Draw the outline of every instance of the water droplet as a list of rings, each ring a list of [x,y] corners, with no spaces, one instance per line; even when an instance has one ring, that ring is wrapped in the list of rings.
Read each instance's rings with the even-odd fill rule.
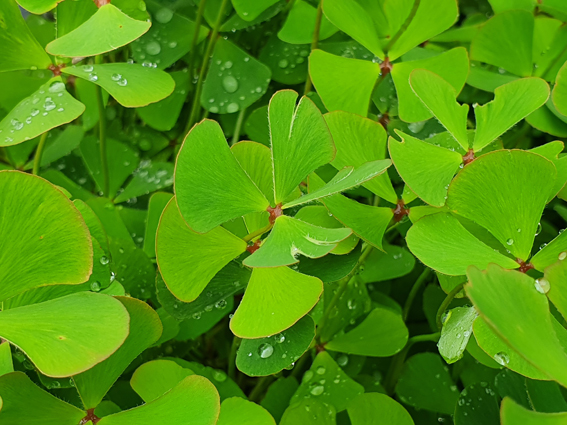
[[[103,255],[100,259],[100,263],[103,265],[105,265],[109,264],[109,260],[108,257],[104,256]]]
[[[562,261],[566,258],[567,258],[567,252],[561,252],[558,257],[558,259]]]
[[[88,80],[92,82],[96,82],[98,80],[98,76],[94,72],[88,75]]]
[[[44,102],[43,109],[44,107],[45,111],[49,111],[53,110],[56,106],[56,105],[52,100],[50,97],[47,97]]]
[[[303,57],[307,57],[309,55],[309,51],[307,50],[301,50],[299,53],[300,56]]]
[[[177,46],[177,42],[175,41],[170,42],[168,45],[170,48],[175,48]]]
[[[32,109],[30,113],[31,116],[34,117],[38,115],[40,111],[37,109]]]
[[[321,375],[325,374],[326,370],[327,369],[323,366],[319,366],[316,370],[317,374]]]
[[[226,308],[227,304],[227,301],[225,299],[221,299],[215,303],[215,307],[218,309],[222,309]]]
[[[238,104],[234,102],[228,104],[226,108],[228,114],[229,113],[233,113],[237,112],[240,108]]]
[[[510,246],[514,244],[514,240],[511,238],[509,238],[506,242],[508,246]]]
[[[508,355],[504,352],[499,352],[494,355],[494,360],[498,363],[503,366],[505,366],[509,363],[510,359]]]
[[[50,86],[48,90],[51,93],[57,93],[61,92],[65,90],[65,85],[63,82],[59,81],[54,81]]]
[[[258,355],[262,358],[268,358],[273,354],[274,350],[274,349],[272,345],[267,343],[264,343],[259,346],[258,351]]]
[[[229,93],[233,93],[237,91],[239,86],[239,84],[236,78],[232,76],[228,75],[223,78],[222,83],[224,90]]]
[[[230,61],[226,61],[224,65],[225,69],[230,69],[233,65],[234,64]]]
[[[219,108],[215,106],[211,106],[209,109],[210,112],[213,113],[218,113],[219,109]]]
[[[540,279],[536,279],[534,286],[535,286],[536,290],[542,294],[545,294],[549,292],[550,288],[550,283],[547,279],[543,278],[538,278]]]
[[[353,310],[356,309],[357,305],[356,300],[350,299],[347,302],[347,306],[349,310]]]
[[[156,55],[160,53],[161,49],[161,47],[159,43],[155,41],[151,41],[147,43],[145,47],[146,52],[151,55]]]
[[[92,65],[84,65],[82,68],[84,72],[92,72],[94,68]]]
[[[91,290],[95,292],[97,292],[101,290],[101,286],[100,282],[96,281],[92,281],[90,286]]]
[[[542,227],[541,223],[542,222],[538,223],[537,229],[535,235],[536,236],[537,236],[541,233],[542,229]]]
[[[113,75],[112,73],[111,79],[114,81],[119,81],[122,77],[122,75],[118,73],[114,73]]]
[[[286,339],[286,338],[282,333],[275,335],[275,339],[277,343],[283,343]]]
[[[408,126],[409,130],[415,134],[416,133],[418,133],[423,130],[423,129],[425,125],[426,121],[419,121],[421,122],[417,122],[408,124]]]
[[[170,9],[166,8],[162,8],[157,12],[155,16],[157,21],[160,23],[165,24],[172,20],[173,14],[173,13]]]
[[[342,355],[338,357],[336,361],[339,366],[344,367],[348,364],[349,359],[347,355]]]
[[[287,59],[282,59],[278,62],[278,66],[283,69],[287,67],[289,64],[289,63]]]
[[[193,319],[198,320],[201,318],[201,313],[199,312],[197,312],[193,314],[192,317]]]
[[[216,381],[221,382],[222,382],[226,381],[227,377],[227,376],[224,372],[219,370],[215,370],[213,373],[213,377]]]
[[[18,120],[16,119],[12,119],[11,122],[12,127],[13,125],[14,130],[20,130],[23,128],[24,124]]]
[[[317,385],[313,387],[310,392],[312,395],[317,396],[321,395],[324,391],[324,386],[322,385]]]

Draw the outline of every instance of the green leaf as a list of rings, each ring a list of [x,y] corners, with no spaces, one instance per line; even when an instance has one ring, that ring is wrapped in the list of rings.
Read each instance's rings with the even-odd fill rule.
[[[432,111],[426,107],[414,92],[410,85],[410,76],[415,69],[426,69],[438,75],[451,85],[454,90],[458,93],[463,89],[469,72],[469,62],[466,50],[462,47],[453,49],[439,55],[424,59],[404,62],[394,64],[391,74],[395,85],[399,101],[399,114],[401,119],[407,122],[417,122],[427,120],[433,116]]]
[[[130,383],[135,392],[147,403],[157,399],[169,391],[188,376],[194,375],[194,372],[187,368],[185,368],[170,360],[158,359],[145,363],[138,367],[132,376]]]
[[[175,87],[175,83],[172,77],[163,71],[136,64],[118,63],[100,64],[65,67],[62,72],[79,77],[92,82],[102,87],[115,99],[122,105],[126,107],[142,107],[161,100],[170,95]]]
[[[369,50],[376,56],[380,58],[384,58],[384,54],[380,37],[386,36],[388,29],[388,23],[381,2],[376,2],[349,0],[327,0],[323,5],[323,10],[326,17],[337,27]],[[370,9],[374,13],[368,13]]]
[[[461,359],[466,348],[470,337],[472,333],[473,322],[478,315],[474,307],[457,307],[448,311],[446,317],[443,322],[440,339],[438,343],[439,352],[448,364],[452,364]]]
[[[334,158],[335,150],[331,135],[317,106],[308,98],[304,96],[296,107],[297,92],[289,90],[283,90],[278,92],[271,98],[268,111],[269,116],[270,132],[274,178],[275,201],[277,205],[285,200],[292,193],[305,177],[319,167],[328,163]]]
[[[0,344],[0,376],[1,376],[14,371],[11,351],[9,342],[6,341]]]
[[[567,381],[567,356],[556,335],[546,296],[536,289],[534,279],[525,274],[514,271],[503,270],[498,265],[489,265],[485,273],[474,267],[469,267],[467,274],[470,282],[465,286],[467,294],[475,305],[479,313],[487,322],[492,329],[511,347],[518,352],[527,360],[551,378],[559,382],[564,386]],[[506,353],[504,353],[502,362],[506,363]]]
[[[504,366],[508,369],[522,375],[533,379],[544,380],[549,379],[546,375],[524,359],[520,353],[510,349],[506,342],[496,334],[482,317],[477,317],[473,325],[475,340],[482,351],[482,353],[488,355],[494,365],[498,367]]]
[[[298,258],[299,254],[312,258],[318,258],[327,254],[352,233],[351,229],[343,228],[323,228],[298,219],[287,216],[280,216],[276,220],[270,235],[263,241],[260,248],[244,260],[243,264],[250,267],[276,267],[290,265],[299,262]]]
[[[325,120],[331,132],[337,151],[335,158],[332,162],[333,166],[339,170],[348,166],[358,167],[367,162],[386,158],[387,133],[380,123],[349,112],[335,111],[325,114]],[[364,186],[378,196],[382,197],[391,203],[395,204],[399,198],[393,188],[387,173],[384,174],[365,183]]]
[[[300,358],[307,350],[314,338],[315,334],[315,327],[313,321],[310,316],[305,316],[291,327],[276,335],[270,337],[257,339],[243,339],[239,348],[236,359],[236,364],[239,370],[249,376],[266,376],[278,373],[292,364]]]
[[[408,337],[408,331],[403,320],[400,315],[386,308],[378,307],[371,311],[364,321],[351,330],[344,334],[336,336],[324,346],[329,350],[364,356],[383,357],[389,357],[401,351],[406,344]]]
[[[106,141],[107,157],[109,172],[109,192],[107,196],[114,197],[126,180],[137,168],[139,161],[139,154],[127,144],[109,138]],[[104,187],[104,174],[102,170],[102,165],[100,151],[100,140],[91,135],[86,137],[81,141],[80,152],[84,162],[91,176],[100,190]]]
[[[495,391],[485,382],[481,382],[467,386],[462,392],[457,403],[455,410],[454,420],[456,425],[478,424],[489,425],[500,425],[499,405],[499,401]]]
[[[302,258],[297,269],[300,273],[316,277],[326,283],[338,281],[353,271],[356,266],[361,253],[360,244],[351,251],[351,252],[345,255],[336,256],[330,255],[318,259]]]
[[[136,62],[163,69],[167,68],[183,57],[190,51],[193,38],[195,34],[195,23],[184,16],[161,4],[149,1],[148,8],[152,15],[152,24],[150,29],[143,35],[132,43],[132,56]],[[200,26],[195,44],[196,46],[207,37],[209,31],[206,27]]]
[[[143,250],[149,258],[155,258],[156,255],[155,250],[155,246],[156,234],[163,211],[171,199],[173,195],[165,192],[155,192],[150,198],[148,206],[148,212],[146,222],[144,242]]]
[[[115,198],[114,203],[119,203],[166,188],[173,184],[174,168],[174,164],[167,162],[152,162],[148,160],[141,162],[139,167],[134,172],[131,179],[122,192]]]
[[[188,227],[180,214],[175,198],[173,198],[163,212],[158,229],[156,239],[156,256],[160,271],[168,288],[179,299],[186,302],[195,300],[214,276],[228,263],[246,250],[247,243],[222,227],[218,227],[205,234],[196,233]]]
[[[281,41],[277,36],[277,34],[273,34],[260,52],[258,59],[271,69],[272,76],[272,80],[281,83],[289,85],[293,85],[301,83],[305,81],[308,73],[308,63],[307,58],[310,53],[310,44],[291,44]],[[253,138],[253,140],[260,141]]]
[[[293,5],[282,27],[277,34],[279,39],[287,43],[294,44],[307,44],[312,42],[316,24],[317,9],[308,2],[303,0],[297,0]],[[317,29],[319,32],[318,37],[319,41],[327,39],[339,30],[323,15]]]
[[[417,69],[410,74],[410,84],[413,91],[466,151],[469,147],[467,128],[467,117],[469,109],[468,105],[459,105],[456,100],[458,94],[452,85],[434,73],[424,69]]]
[[[501,407],[501,411],[502,425],[514,425],[518,424],[527,425],[563,425],[567,420],[567,412],[559,413],[545,413],[537,412],[524,408],[507,396],[502,402]]]
[[[257,18],[267,9],[278,2],[278,0],[233,0],[232,3],[235,10],[242,19],[246,21],[251,21]]]
[[[552,163],[541,156],[528,152],[516,150],[501,150],[486,154],[466,166],[457,176],[449,188],[447,205],[451,211],[471,220],[487,229],[516,257],[526,261],[529,257],[541,216],[554,184],[556,172]],[[524,188],[518,192],[518,187]]]
[[[532,75],[533,68],[532,61],[532,48],[534,28],[534,18],[532,13],[524,10],[511,10],[498,14],[485,23],[477,33],[472,42],[470,51],[471,59],[487,63],[504,69],[514,74],[524,77]]]
[[[0,20],[2,23],[2,30],[0,33],[0,45],[2,45],[2,61],[0,64],[0,72],[24,69],[46,69],[51,65],[51,61],[49,57],[33,35],[23,18],[22,14],[17,4],[14,0],[5,0],[0,6]]]
[[[282,208],[288,208],[316,200],[321,198],[325,198],[331,195],[342,192],[362,184],[386,172],[387,168],[391,165],[390,159],[383,159],[365,163],[356,168],[349,166],[342,169],[324,186],[292,201],[285,203]]]
[[[533,77],[513,81],[498,87],[495,91],[495,96],[494,100],[484,105],[475,108],[476,125],[477,127],[473,144],[474,151],[479,151],[503,134],[521,120],[542,106],[547,100],[549,96],[549,87],[545,81],[539,78]]]
[[[265,396],[261,402],[261,406],[268,410],[275,420],[279,423],[288,405],[291,398],[297,389],[299,385],[295,377],[291,376],[279,378],[272,384],[268,388]]]
[[[130,324],[128,337],[116,352],[107,359],[88,370],[72,378],[85,408],[85,409],[96,408],[110,388],[131,362],[147,348],[157,341],[162,332],[162,325],[156,312],[147,304],[137,299],[124,297],[116,297],[127,309],[130,319]]]
[[[265,94],[271,77],[271,72],[268,67],[229,41],[225,40],[221,37],[216,44],[209,69],[203,87],[200,101],[202,106],[211,113],[229,114],[237,112],[250,106]]]
[[[250,401],[237,397],[227,399],[222,402],[220,414],[217,425],[240,425],[245,423],[251,425],[277,425],[273,417],[262,407]]]
[[[552,94],[552,98],[553,104],[559,113],[563,115],[567,115],[567,66],[563,65],[559,71],[557,75],[556,83],[553,90]]]
[[[280,421],[280,425],[293,425],[297,424],[308,425],[335,425],[336,421],[335,417],[336,413],[335,408],[331,405],[319,401],[314,399],[303,399],[289,406],[285,411]]]
[[[342,370],[328,353],[324,351],[317,355],[311,367],[304,375],[300,386],[292,398],[291,403],[297,402],[305,398],[314,400],[334,406],[338,412],[345,410],[351,401],[364,392],[363,387],[352,379]]]
[[[549,299],[563,316],[565,319],[567,316],[567,287],[566,289],[567,282],[566,278],[567,274],[567,269],[565,259],[563,255],[560,255],[561,260],[556,262],[545,269],[544,277],[548,282],[550,286],[549,292],[547,294]],[[538,256],[536,255],[534,259]]]
[[[191,228],[200,233],[206,232],[227,221],[251,212],[267,210],[269,203],[259,189],[250,179],[231,152],[227,144],[221,128],[215,121],[204,120],[193,128],[186,138],[179,153],[176,166],[175,181],[175,189],[180,212]]]
[[[41,167],[45,167],[55,161],[68,155],[80,145],[85,133],[82,127],[75,125],[70,125],[54,137],[50,137],[54,132],[49,133],[47,137],[43,153],[41,159]],[[24,168],[30,171],[33,167],[33,161],[29,161]]]
[[[154,129],[161,131],[169,131],[174,127],[178,120],[183,106],[187,97],[187,93],[190,87],[188,72],[182,71],[176,71],[169,74],[173,79],[175,83],[175,88],[172,94],[160,101],[143,107],[136,110],[138,114],[147,125]]]
[[[268,147],[258,143],[246,141],[242,141],[235,144],[231,147],[231,151],[243,169],[264,195],[270,204],[274,204],[274,180],[273,180],[271,151]]]
[[[99,55],[119,48],[135,40],[148,31],[151,25],[150,23],[136,20],[128,16],[115,6],[111,4],[106,4],[101,7],[87,20],[72,31],[46,45],[47,52],[55,56],[74,57],[86,57]]]
[[[399,2],[394,2],[389,4],[386,10],[392,30],[396,30],[397,34],[392,36],[392,41],[400,34],[388,51],[384,52],[392,61],[400,57],[418,45],[450,28],[456,21],[459,15],[458,6],[454,0],[421,0],[420,3],[414,3],[413,7],[417,7],[417,11],[407,26],[405,22],[399,21],[400,28],[396,28],[397,24],[394,20],[392,14],[392,8],[396,8],[396,13],[403,12],[403,8]],[[402,19],[405,21],[409,16],[405,15]],[[408,2],[403,2],[407,5],[412,4]]]
[[[2,400],[2,423],[6,425],[34,424],[57,425],[77,425],[85,415],[83,411],[42,390],[37,386],[22,372],[13,372],[0,377],[0,396]]]
[[[389,149],[392,160],[399,174],[414,193],[430,205],[439,207],[445,204],[450,183],[462,164],[463,158],[459,153],[439,146],[433,145],[406,134],[398,130],[397,134],[401,137],[402,142],[397,141],[391,136],[389,140]]]
[[[538,270],[543,272],[543,270],[560,260],[564,259],[563,252],[567,251],[567,234],[565,235],[562,231],[557,237],[547,244],[531,258],[530,263]]]
[[[361,394],[350,403],[347,410],[352,425],[367,425],[381,422],[399,425],[414,425],[413,419],[403,406],[391,398],[384,394],[376,393],[372,393]]]
[[[72,97],[66,90],[61,77],[56,77],[49,80],[31,95],[18,103],[0,122],[0,146],[8,146],[17,144],[36,137],[45,132],[72,121],[81,115],[85,109],[84,105]]]
[[[402,402],[417,408],[447,414],[453,414],[459,395],[456,384],[454,385],[448,370],[446,366],[442,363],[441,357],[432,353],[421,353],[413,356],[406,361],[400,377],[396,386],[396,393]]]
[[[466,229],[453,214],[438,213],[423,217],[412,226],[407,234],[406,240],[409,248],[415,256],[428,266],[444,274],[457,276],[465,274],[468,266],[473,264],[483,270],[492,262],[506,268],[517,268],[518,264],[512,259],[503,255],[484,243]]]
[[[537,380],[526,379],[526,385],[531,403],[537,411],[551,413],[567,411],[567,402],[562,394],[561,387],[556,382],[550,381],[535,381]]]
[[[560,158],[559,155],[564,149],[564,143],[560,141],[554,141],[537,147],[530,150],[530,151],[541,155],[553,162],[556,168],[557,176],[553,190],[548,199],[550,201],[561,192],[564,187],[567,180],[567,158],[563,154]]]
[[[22,349],[33,361],[42,374],[53,377],[64,377],[80,373],[103,361],[116,351],[127,337],[129,317],[127,311],[120,302],[106,295],[83,292],[40,303],[0,312],[1,333],[3,337]],[[96,317],[96,322],[91,318]]]
[[[183,320],[192,318],[196,320],[200,320],[202,315],[208,312],[212,311],[212,307],[221,310],[227,309],[228,305],[231,300],[231,296],[245,288],[250,278],[250,269],[241,266],[235,262],[230,262],[214,276],[200,295],[193,301],[189,303],[185,303],[176,298],[168,289],[159,275],[156,282],[158,299],[167,312],[178,320]]]
[[[160,423],[183,423],[189,421],[201,425],[216,425],[220,410],[219,395],[212,383],[203,377],[197,376],[188,376],[173,388],[158,399],[139,407],[103,417],[97,424],[102,425],[128,425],[132,424],[145,425]]]
[[[379,64],[363,60],[346,58],[328,53],[321,50],[313,50],[309,58],[309,73],[316,89],[327,109],[331,111],[340,110],[357,114],[363,116],[367,115],[369,105],[372,92],[380,73],[380,68]]]
[[[88,280],[93,267],[92,257],[93,253],[89,232],[79,212],[65,195],[47,181],[32,175],[14,171],[1,171],[0,176],[0,216],[2,220],[0,227],[0,238],[3,242],[0,252],[0,280],[2,284],[0,290],[0,299],[5,299],[35,287],[60,284],[73,285],[79,284]],[[37,261],[41,262],[42,267],[37,267]]]
[[[289,328],[305,315],[316,305],[323,290],[323,284],[319,279],[301,274],[287,267],[278,267],[276,268],[255,268],[243,298],[230,323],[230,327],[234,334],[242,338],[261,338],[277,334]]]

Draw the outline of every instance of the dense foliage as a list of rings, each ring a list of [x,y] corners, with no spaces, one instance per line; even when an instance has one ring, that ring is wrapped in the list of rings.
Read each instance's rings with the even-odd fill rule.
[[[567,232],[561,231],[567,220],[567,160],[562,139],[567,137],[567,2],[560,0],[23,0],[1,0],[0,5],[0,296],[0,425],[153,425],[157,424],[228,425],[409,425],[414,424],[503,425],[560,424],[567,423]]]

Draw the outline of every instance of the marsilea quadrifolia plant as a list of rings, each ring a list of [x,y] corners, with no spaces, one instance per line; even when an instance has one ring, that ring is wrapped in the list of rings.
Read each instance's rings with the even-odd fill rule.
[[[442,423],[460,425],[555,425],[567,422],[567,234],[567,159],[563,152],[567,129],[567,2],[558,0],[19,0],[1,0],[0,9],[0,425],[402,425]]]

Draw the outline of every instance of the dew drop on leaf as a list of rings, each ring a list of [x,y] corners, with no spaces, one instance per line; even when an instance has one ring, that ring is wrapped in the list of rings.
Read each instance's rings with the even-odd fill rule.
[[[338,365],[342,367],[345,367],[348,363],[349,359],[347,355],[340,355],[336,360]]]
[[[173,14],[173,13],[170,9],[166,8],[162,8],[157,12],[155,16],[157,21],[160,23],[165,24],[172,20]]]
[[[567,259],[567,252],[564,251],[559,254],[558,259],[561,261],[565,259],[566,257]]]
[[[509,363],[510,359],[508,355],[504,352],[499,352],[494,355],[494,360],[498,363],[503,366],[505,366]]]
[[[507,245],[509,245],[510,246],[514,244],[514,240],[511,238],[510,238],[506,241]]]
[[[65,85],[63,82],[59,81],[54,81],[50,86],[48,90],[51,93],[57,93],[61,92],[65,90]]]
[[[101,286],[100,282],[96,281],[93,281],[90,286],[91,290],[95,292],[97,292],[101,290]]]
[[[161,47],[159,43],[155,41],[151,41],[147,43],[145,47],[146,52],[151,55],[158,55],[161,51]]]
[[[536,279],[534,286],[535,286],[536,290],[542,294],[546,294],[550,289],[550,284],[548,280],[544,278],[538,278],[540,279]]]
[[[100,263],[103,265],[105,265],[109,264],[109,260],[108,257],[104,256],[103,255],[100,259]]]
[[[237,112],[240,108],[238,104],[234,102],[233,102],[227,105],[227,113],[233,113]]]
[[[229,93],[233,93],[237,91],[239,86],[239,84],[236,78],[230,75],[228,75],[223,78],[222,83],[224,90]]]
[[[273,354],[274,350],[273,346],[272,345],[267,343],[262,343],[258,348],[258,355],[262,358],[268,358]]]
[[[322,385],[317,385],[313,387],[310,392],[312,395],[317,396],[321,395],[324,391],[324,386]]]

